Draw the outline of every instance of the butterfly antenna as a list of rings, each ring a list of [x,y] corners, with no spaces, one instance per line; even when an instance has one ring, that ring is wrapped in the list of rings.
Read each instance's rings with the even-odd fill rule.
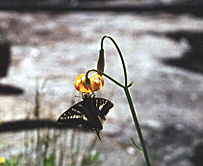
[[[99,135],[99,130],[95,130],[100,141],[101,141],[101,139]]]

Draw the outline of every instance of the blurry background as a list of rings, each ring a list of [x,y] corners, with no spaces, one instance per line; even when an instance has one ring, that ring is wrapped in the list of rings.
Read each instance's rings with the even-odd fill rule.
[[[123,91],[105,78],[105,85],[100,92],[96,92],[96,96],[106,98],[114,103],[114,108],[110,111],[104,124],[104,128],[101,132],[102,141],[97,141],[95,133],[88,133],[77,130],[62,130],[56,129],[54,123],[62,112],[73,104],[81,100],[81,97],[74,97],[79,94],[74,88],[74,81],[78,74],[84,73],[88,70],[96,67],[101,38],[107,34],[113,37],[118,43],[124,56],[127,66],[129,82],[134,82],[133,86],[130,88],[150,157],[151,159],[157,143],[157,153],[153,165],[158,166],[201,166],[203,151],[203,67],[203,37],[202,0],[148,0],[144,1],[138,0],[121,1],[113,0],[88,1],[82,0],[31,0],[27,1],[19,0],[0,0],[0,7],[0,123],[0,157],[5,157],[7,166],[12,163],[19,165],[99,165],[103,166],[144,165],[142,154],[134,147],[130,139],[132,137],[138,145],[139,142],[128,105]],[[105,72],[118,80],[124,82],[121,62],[113,45],[110,41],[106,40],[104,45],[106,56],[106,67]],[[33,130],[22,130],[26,128],[36,128]],[[32,125],[29,120],[36,120]],[[37,126],[45,128],[36,129]]]

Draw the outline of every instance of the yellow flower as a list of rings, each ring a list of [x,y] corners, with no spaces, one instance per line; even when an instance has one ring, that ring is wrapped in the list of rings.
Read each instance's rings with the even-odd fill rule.
[[[0,157],[0,164],[4,163],[5,161],[6,160],[2,157]]]
[[[91,92],[100,90],[103,87],[104,83],[104,81],[102,77],[98,74],[94,74],[90,75],[93,77],[88,77],[88,79],[86,79],[86,75],[84,74],[80,74],[80,76],[79,74],[75,80],[74,85],[76,89],[82,93],[93,93]]]

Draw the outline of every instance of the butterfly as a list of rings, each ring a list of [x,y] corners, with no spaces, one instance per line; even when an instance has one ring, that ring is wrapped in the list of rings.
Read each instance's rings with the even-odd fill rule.
[[[65,125],[69,127],[75,127],[79,125],[81,125],[84,130],[92,130],[96,131],[96,133],[99,139],[101,140],[100,136],[99,135],[99,131],[103,129],[102,123],[101,123],[100,119],[105,120],[106,120],[105,116],[114,105],[113,103],[106,99],[102,98],[95,98],[95,96],[94,94],[90,94],[86,93],[88,94],[83,94],[83,101],[80,102],[74,105],[61,114],[57,121],[58,124],[61,125]]]

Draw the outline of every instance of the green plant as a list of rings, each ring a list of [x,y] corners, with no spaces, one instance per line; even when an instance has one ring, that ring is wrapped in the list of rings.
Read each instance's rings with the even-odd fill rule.
[[[95,164],[98,162],[99,156],[99,152],[95,151],[91,151],[93,152],[86,154],[83,158],[82,162],[82,166],[88,165]]]
[[[136,113],[136,109],[135,108],[130,94],[129,87],[130,87],[134,84],[133,83],[132,81],[129,85],[128,82],[127,71],[123,56],[121,52],[119,47],[113,38],[109,36],[104,36],[101,40],[101,48],[99,53],[99,57],[97,66],[97,70],[95,69],[88,70],[86,73],[86,79],[87,85],[90,81],[88,79],[88,74],[93,71],[96,72],[101,75],[104,76],[110,80],[123,89],[127,98],[131,112],[138,135],[140,141],[141,147],[135,144],[135,143],[132,138],[133,143],[137,149],[138,149],[143,152],[144,158],[147,166],[151,166],[151,162],[149,159],[148,154],[143,137],[139,123]],[[104,56],[104,50],[103,46],[104,40],[105,39],[107,38],[110,39],[112,41],[116,48],[118,52],[122,63],[124,75],[124,84],[121,83],[115,80],[115,79],[103,72],[104,70],[104,61],[105,63]],[[156,151],[156,149],[153,157],[154,158]]]
[[[20,161],[19,161],[21,156],[20,155],[16,155],[18,156],[15,156],[5,161],[4,163],[0,164],[0,165],[5,166],[18,166]]]

